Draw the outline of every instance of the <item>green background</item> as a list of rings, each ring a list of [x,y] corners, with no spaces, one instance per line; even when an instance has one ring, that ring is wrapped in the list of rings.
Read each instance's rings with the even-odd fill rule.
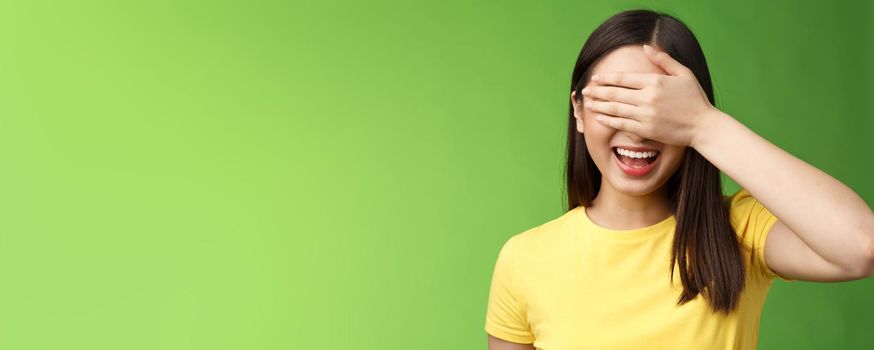
[[[484,317],[491,272],[500,246],[508,237],[563,214],[561,186],[570,75],[579,49],[592,30],[610,15],[635,6],[667,11],[685,21],[701,40],[715,83],[718,106],[775,144],[827,172],[857,191],[871,205],[874,201],[872,104],[872,5],[868,2],[727,1],[707,4],[692,1],[512,2],[426,1],[147,1],[2,1],[0,9],[0,349],[485,349]],[[874,279],[841,283],[774,282],[762,318],[759,347],[766,349],[874,348]],[[738,188],[726,177],[726,193]]]

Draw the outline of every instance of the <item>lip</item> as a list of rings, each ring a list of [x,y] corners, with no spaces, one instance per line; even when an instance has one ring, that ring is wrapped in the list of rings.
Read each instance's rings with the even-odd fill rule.
[[[659,163],[661,159],[661,155],[657,156],[655,161],[643,167],[632,167],[625,164],[620,161],[616,152],[611,149],[612,157],[619,168],[622,171],[627,175],[635,177],[642,177],[650,173]],[[617,146],[621,148],[625,148],[627,147],[621,146]],[[632,148],[628,150],[638,151]]]

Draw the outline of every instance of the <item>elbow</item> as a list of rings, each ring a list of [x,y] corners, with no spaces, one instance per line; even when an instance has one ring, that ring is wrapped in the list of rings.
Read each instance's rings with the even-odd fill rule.
[[[854,252],[852,256],[845,255],[845,260],[842,266],[843,274],[848,278],[845,280],[852,280],[865,279],[874,276],[874,211],[867,221],[863,220],[858,225],[853,228],[853,232],[858,233],[853,236],[858,238],[852,244],[859,249]]]
[[[858,276],[858,279],[864,279],[869,277],[874,276],[874,257],[869,256],[866,262],[867,263],[862,266],[861,272]]]
[[[867,278],[874,275],[874,238],[869,243],[867,249],[867,258],[865,267],[864,272],[861,278]],[[874,232],[872,232],[872,236],[874,236]]]
[[[867,278],[874,275],[874,215],[871,216],[872,220],[867,221],[870,223],[866,234],[869,238],[866,247],[865,261],[863,272],[861,278]]]

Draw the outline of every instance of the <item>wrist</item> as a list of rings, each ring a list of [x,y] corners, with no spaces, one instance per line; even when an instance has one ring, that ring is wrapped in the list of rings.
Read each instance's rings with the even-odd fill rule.
[[[712,139],[713,132],[718,132],[719,128],[719,124],[727,118],[731,118],[726,114],[713,106],[699,117],[694,130],[692,139],[689,146],[697,150],[699,150],[707,140]]]

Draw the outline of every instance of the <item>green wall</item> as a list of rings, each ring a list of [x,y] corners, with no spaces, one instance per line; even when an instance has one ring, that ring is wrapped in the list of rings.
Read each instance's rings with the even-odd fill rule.
[[[872,7],[868,2],[666,1],[541,2],[399,1],[149,1],[3,1],[0,9],[0,349],[485,349],[484,317],[490,276],[500,245],[510,236],[562,214],[561,175],[569,82],[576,55],[590,32],[608,16],[626,8],[645,7],[672,13],[688,23],[701,41],[713,74],[718,106],[775,144],[838,178],[874,205],[872,94]],[[761,320],[760,343],[763,349],[857,349],[874,347],[874,279],[844,283],[774,282]],[[726,178],[726,193],[738,186]]]

